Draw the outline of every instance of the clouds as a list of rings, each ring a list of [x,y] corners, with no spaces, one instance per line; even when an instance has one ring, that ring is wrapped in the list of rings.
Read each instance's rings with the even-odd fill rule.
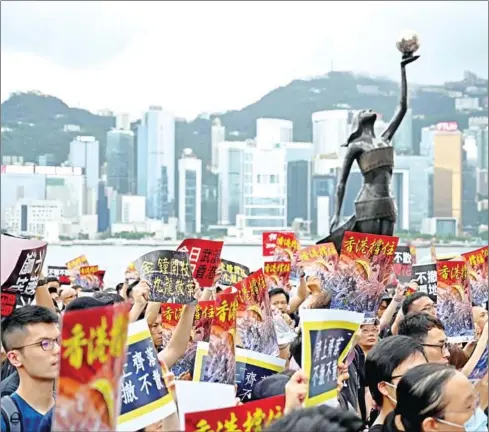
[[[267,92],[296,78],[327,73],[333,64],[335,69],[360,71],[397,78],[399,55],[394,46],[399,29],[414,28],[421,36],[423,58],[412,67],[411,78],[418,82],[440,82],[459,78],[465,68],[484,75],[487,71],[487,2],[242,2],[115,2],[2,2],[2,100],[13,90],[37,89],[60,97],[70,104],[79,104],[94,110],[106,107],[115,110],[127,110],[136,115],[150,104],[160,104],[180,115],[193,116],[203,111],[218,111],[241,107],[258,99]]]

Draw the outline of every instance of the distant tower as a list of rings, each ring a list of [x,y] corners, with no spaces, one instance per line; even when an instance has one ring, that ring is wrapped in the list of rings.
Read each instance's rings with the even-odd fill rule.
[[[218,153],[218,149],[220,144],[225,141],[225,127],[221,125],[221,120],[217,117],[212,120],[211,139],[211,146],[212,150],[211,157],[211,161],[212,169],[215,174],[219,172],[218,160],[219,158]]]

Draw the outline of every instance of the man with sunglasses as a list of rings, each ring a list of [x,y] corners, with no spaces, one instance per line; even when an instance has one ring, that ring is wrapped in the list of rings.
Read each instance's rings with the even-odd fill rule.
[[[1,323],[1,339],[6,352],[8,361],[16,368],[19,376],[19,386],[16,392],[9,396],[3,397],[1,402],[2,408],[1,431],[34,431],[38,430],[42,418],[54,405],[53,387],[58,374],[60,349],[59,342],[60,334],[57,315],[50,310],[40,306],[31,305],[17,309]]]
[[[428,313],[410,313],[401,322],[399,326],[399,334],[410,337],[420,342],[423,347],[429,363],[439,363],[448,365],[450,356],[447,339],[444,326],[440,320]]]

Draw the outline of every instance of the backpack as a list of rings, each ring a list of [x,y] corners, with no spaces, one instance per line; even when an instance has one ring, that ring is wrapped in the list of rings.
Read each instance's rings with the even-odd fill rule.
[[[23,423],[22,414],[17,404],[14,399],[10,396],[5,396],[1,398],[1,414],[4,421],[6,425],[6,432],[22,432],[23,428]]]

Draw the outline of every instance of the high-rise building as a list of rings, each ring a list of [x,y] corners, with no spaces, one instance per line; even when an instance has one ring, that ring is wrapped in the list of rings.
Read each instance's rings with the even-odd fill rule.
[[[330,110],[326,111],[316,112],[312,114],[313,132],[313,140],[315,156],[321,155],[324,156],[328,155],[329,156],[334,155],[338,156],[343,153],[340,150],[342,145],[346,143],[349,135],[349,129],[348,122],[349,112],[346,110]]]
[[[130,115],[127,113],[117,113],[116,116],[116,125],[115,127],[117,130],[130,131],[131,129]]]
[[[41,166],[54,166],[56,165],[55,156],[54,154],[50,153],[47,154],[39,155],[38,160],[38,165]]]
[[[218,164],[219,158],[219,145],[225,141],[225,127],[221,124],[221,120],[218,118],[214,118],[212,122],[211,135],[211,162],[212,168],[215,173],[219,173],[219,168]]]
[[[432,163],[431,159],[427,156],[396,155],[395,160],[395,167],[409,172],[409,202],[410,224],[409,229],[416,232],[420,232],[423,220],[429,217],[429,208],[430,194],[428,186]]]
[[[433,217],[456,218],[459,232],[462,219],[462,193],[463,145],[462,134],[458,129],[448,128],[440,124],[434,138],[434,156],[433,189]]]
[[[256,122],[256,138],[255,140],[256,144],[262,148],[265,146],[273,146],[279,143],[288,143],[293,141],[293,122],[288,120],[268,118],[259,118]]]
[[[225,141],[219,145],[219,152],[218,209],[218,223],[221,225],[235,225],[237,215],[243,213],[243,193],[244,171],[244,154],[247,147],[247,142],[240,142],[236,141],[230,142]]]
[[[137,144],[137,188],[138,194],[146,197],[148,218],[167,221],[174,213],[173,205],[175,198],[175,120],[173,114],[165,111],[159,106],[151,106],[144,115],[141,124],[138,129]]]
[[[191,149],[185,149],[181,158],[178,162],[179,184],[179,207],[178,211],[179,227],[179,231],[185,234],[197,234],[201,232],[202,228],[202,161],[195,156]]]
[[[329,222],[334,213],[336,197],[337,177],[337,172],[326,174],[313,176],[311,180],[311,232],[318,235],[323,236],[327,235],[330,230]]]
[[[134,157],[135,153],[134,148],[134,133],[131,131],[115,129],[107,132],[106,160],[107,162],[107,185],[113,188],[122,194],[134,194],[136,190],[135,163]]]
[[[202,223],[203,231],[209,231],[209,226],[214,226],[218,224],[219,206],[218,198],[219,180],[219,175],[214,173],[209,169],[203,169],[202,186]]]
[[[110,229],[110,214],[108,200],[106,181],[100,180],[99,185],[97,207],[97,232],[101,233],[106,232]]]
[[[146,199],[144,196],[132,195],[118,195],[118,208],[120,211],[120,215],[118,215],[117,222],[123,223],[130,224],[145,222],[146,218]]]
[[[85,173],[86,181],[85,206],[85,214],[96,214],[98,187],[100,176],[99,143],[93,136],[77,136],[70,144],[69,162],[71,167],[83,168]]]
[[[396,154],[412,155],[414,154],[413,141],[413,116],[412,109],[408,107],[406,114],[393,139],[393,144]]]
[[[421,128],[420,155],[427,157],[433,160],[434,152],[434,137],[437,130],[435,125],[432,126]]]

